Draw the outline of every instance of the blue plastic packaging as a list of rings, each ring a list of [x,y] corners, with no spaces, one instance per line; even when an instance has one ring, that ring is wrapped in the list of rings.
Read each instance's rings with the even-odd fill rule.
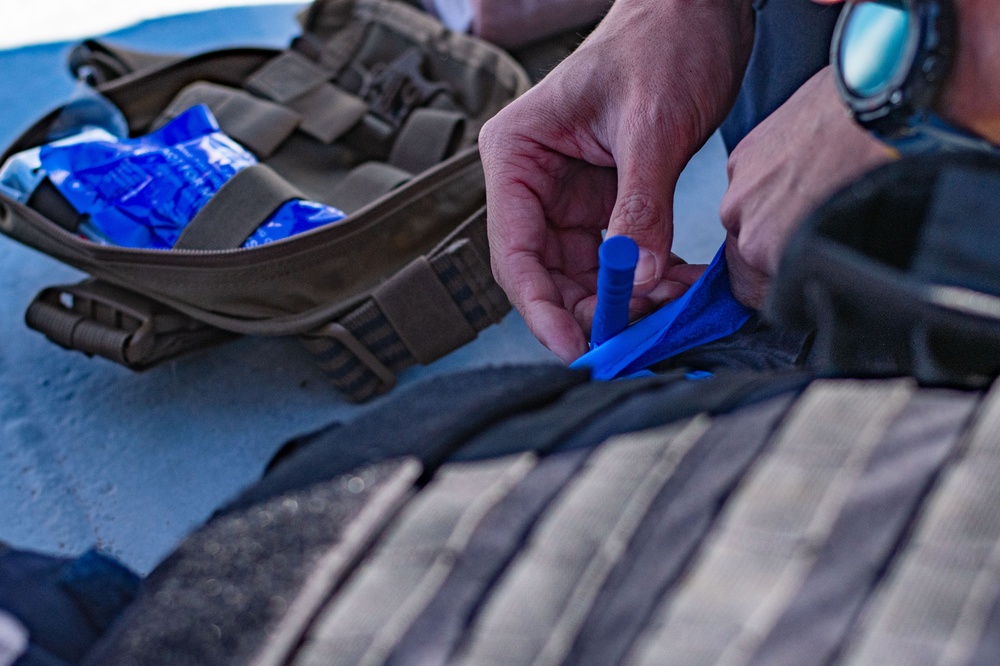
[[[218,190],[238,171],[258,162],[252,154],[222,132],[208,108],[198,104],[155,132],[139,138],[43,146],[40,153],[42,168],[56,187],[77,211],[89,217],[79,231],[93,240],[133,248],[169,249],[174,245],[186,225]],[[294,200],[284,204],[248,238],[242,247],[252,247],[284,238],[342,220],[346,215],[338,209],[313,202]]]
[[[639,257],[639,246],[628,236],[614,236],[604,241],[598,249],[599,265],[597,288],[597,300],[591,334],[591,349],[595,348],[625,329],[629,322],[629,304],[633,289],[634,276]]]
[[[703,275],[684,295],[630,326],[617,335],[573,362],[570,368],[589,368],[594,379],[603,380],[633,376],[654,364],[700,345],[735,333],[752,315],[753,311],[739,303],[732,294],[723,245]]]

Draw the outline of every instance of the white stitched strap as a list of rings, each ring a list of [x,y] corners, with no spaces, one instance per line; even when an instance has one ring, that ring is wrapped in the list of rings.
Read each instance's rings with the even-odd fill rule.
[[[870,455],[915,389],[910,381],[902,380],[887,382],[838,381],[814,383],[797,403],[772,447],[737,492],[676,595],[669,598],[634,649],[630,663],[650,666],[747,663],[808,574],[821,545],[825,542]]]
[[[1000,430],[1000,384],[995,385],[980,410],[980,416],[963,443],[964,455],[946,472],[917,525],[913,538],[885,579],[867,613],[866,631],[853,645],[846,663],[886,666],[916,664],[967,664],[978,647],[992,608],[1000,601]]]
[[[487,512],[507,495],[538,462],[533,453],[486,463],[465,463],[448,466],[406,508],[387,537],[320,617],[295,661],[295,666],[327,666],[335,655],[337,664],[381,664],[436,592],[454,565],[457,553],[461,552]]]
[[[480,664],[560,664],[565,659],[602,586],[658,494],[682,458],[708,428],[709,418],[701,416],[685,423],[611,439],[593,454],[576,480],[564,492],[536,530],[529,543],[499,583],[472,630],[470,643],[456,662],[470,666]]]

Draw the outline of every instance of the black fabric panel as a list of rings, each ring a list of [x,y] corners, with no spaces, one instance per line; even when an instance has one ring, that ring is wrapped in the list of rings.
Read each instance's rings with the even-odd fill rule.
[[[920,243],[913,259],[913,270],[916,275],[937,283],[969,288],[993,294],[1000,294],[1000,278],[996,269],[1000,261],[1000,244],[992,230],[987,231],[1000,205],[1000,175],[997,171],[954,165],[946,168],[936,182],[929,212],[924,224]]]
[[[675,373],[668,375],[610,382],[593,382],[574,388],[562,396],[559,401],[541,410],[511,417],[499,425],[484,432],[466,444],[451,457],[450,461],[463,461],[495,457],[532,450],[544,453],[551,450],[587,424],[592,419],[599,418],[624,400],[636,394],[658,390],[675,383],[684,381],[682,373]]]
[[[370,411],[347,424],[305,437],[301,450],[276,467],[260,482],[247,490],[221,512],[226,512],[245,507],[324,480],[371,462],[407,455],[418,457],[432,467],[464,442],[492,424],[510,416],[547,404],[572,387],[587,381],[586,373],[571,371],[559,365],[535,365],[501,368],[487,368],[437,377],[392,394]]]
[[[70,666],[70,662],[65,661],[54,656],[45,650],[34,644],[29,644],[27,651],[14,664],[14,666]]]
[[[576,451],[549,457],[544,460],[523,479],[516,488],[486,515],[466,547],[459,556],[454,568],[433,599],[403,637],[386,663],[394,666],[432,664],[444,664],[455,651],[463,634],[475,617],[489,590],[521,549],[540,516],[581,467],[589,455],[590,451]]]
[[[754,47],[737,101],[721,129],[727,149],[731,151],[750,131],[779,107],[806,81],[828,64],[831,37],[840,10],[840,6],[823,6],[803,0],[768,0],[756,3],[761,7],[757,10]]]
[[[981,396],[977,394],[925,390],[917,393],[890,428],[889,433],[875,450],[805,581],[750,662],[761,666],[827,663],[837,655],[858,613],[905,537],[929,489],[948,459]]]
[[[683,459],[651,507],[622,559],[612,572],[598,596],[566,663],[599,666],[621,663],[635,640],[702,542],[728,496],[769,440],[778,423],[793,402],[794,394],[788,394],[737,412],[716,418],[708,430]]]
[[[811,376],[797,372],[763,374],[751,372],[721,373],[709,379],[679,381],[666,385],[661,390],[634,395],[619,402],[562,442],[560,450],[592,447],[615,435],[656,427],[689,416],[704,412],[715,414],[725,413],[743,405],[750,405],[787,392],[799,391],[808,384]]]
[[[759,314],[755,314],[737,332],[718,340],[701,345],[654,366],[655,372],[678,368],[714,372],[725,370],[751,370],[763,372],[787,369],[802,365],[811,347],[813,333],[784,328],[776,328],[767,324]]]
[[[94,626],[69,592],[60,582],[63,573],[71,564],[73,560],[23,551],[11,550],[0,556],[0,607],[23,624],[28,631],[32,643],[39,649],[38,654],[47,653],[70,664],[79,662],[99,636],[100,627]]]

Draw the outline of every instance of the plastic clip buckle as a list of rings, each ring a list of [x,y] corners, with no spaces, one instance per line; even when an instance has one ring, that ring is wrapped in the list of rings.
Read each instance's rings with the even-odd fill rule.
[[[417,48],[411,48],[389,63],[374,65],[371,70],[365,71],[355,65],[353,69],[361,78],[361,84],[358,95],[369,103],[371,113],[394,129],[398,129],[413,110],[428,103],[438,94],[451,93],[451,86],[442,82],[432,82],[423,75],[422,68],[424,54]]]

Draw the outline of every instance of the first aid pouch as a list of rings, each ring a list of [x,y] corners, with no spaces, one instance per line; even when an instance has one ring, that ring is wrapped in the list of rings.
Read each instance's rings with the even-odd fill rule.
[[[78,96],[76,117],[115,117],[105,100],[127,121],[127,134],[52,146],[54,129],[64,130],[70,104],[41,118],[0,155],[0,163],[13,164],[0,179],[0,232],[90,274],[86,281],[44,289],[27,309],[26,323],[58,344],[139,370],[236,335],[295,336],[304,341],[338,389],[358,401],[388,390],[405,368],[430,362],[468,342],[509,311],[509,303],[491,276],[485,226],[485,185],[476,142],[482,124],[531,85],[524,68],[507,52],[475,37],[451,31],[425,12],[397,0],[316,0],[301,13],[302,33],[285,49],[238,47],[180,57],[136,52],[92,40],[78,45],[69,56],[70,71],[95,85],[95,95]]]

